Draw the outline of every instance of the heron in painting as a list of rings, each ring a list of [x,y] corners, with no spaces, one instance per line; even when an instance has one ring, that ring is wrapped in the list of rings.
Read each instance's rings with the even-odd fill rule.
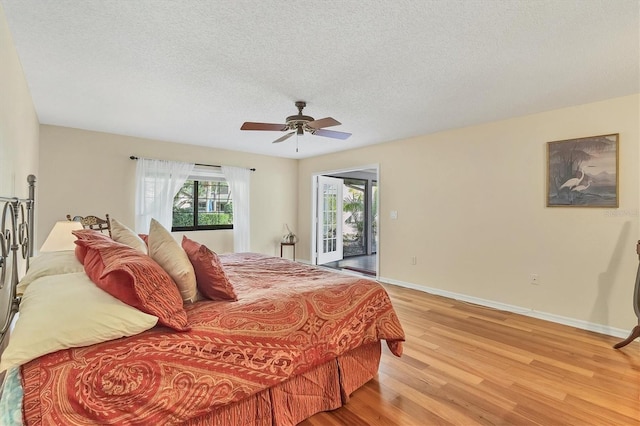
[[[571,189],[579,185],[582,180],[583,180],[585,175],[583,169],[581,168],[580,170],[581,174],[580,178],[571,178],[561,185],[560,189],[566,188]]]
[[[587,189],[591,185],[592,181],[588,181],[587,184],[588,185],[579,185],[572,188],[572,191],[579,192],[581,193]]]

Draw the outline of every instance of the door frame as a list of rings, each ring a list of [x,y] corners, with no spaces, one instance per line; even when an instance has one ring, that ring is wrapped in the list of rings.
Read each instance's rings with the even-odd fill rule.
[[[312,193],[311,200],[312,204],[311,209],[310,249],[311,257],[310,261],[312,265],[317,265],[317,241],[318,213],[317,196],[318,192],[317,177],[323,175],[333,175],[342,173],[353,172],[372,169],[376,171],[377,179],[377,195],[378,217],[377,230],[378,242],[382,232],[380,220],[380,202],[381,180],[379,163],[357,166],[350,167],[339,169],[327,170],[313,173],[311,176],[311,183]],[[380,244],[378,243],[376,254],[376,278],[379,278],[380,256]]]

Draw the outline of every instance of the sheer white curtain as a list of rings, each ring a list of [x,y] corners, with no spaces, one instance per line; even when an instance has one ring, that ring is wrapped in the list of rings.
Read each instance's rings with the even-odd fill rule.
[[[136,192],[135,213],[136,217],[135,230],[139,233],[148,233],[150,220],[154,218],[163,225],[166,229],[171,230],[173,201],[176,194],[184,184],[194,168],[194,164],[141,158],[137,160],[136,175]]]
[[[230,187],[233,199],[234,252],[246,252],[250,251],[250,181],[251,171],[245,168],[222,166],[222,170],[227,181]]]

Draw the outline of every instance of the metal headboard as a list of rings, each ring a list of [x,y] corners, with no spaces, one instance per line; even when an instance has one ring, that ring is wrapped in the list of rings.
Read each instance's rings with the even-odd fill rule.
[[[28,192],[28,198],[24,199],[13,197],[0,197],[1,214],[0,219],[0,288],[2,295],[3,306],[0,306],[0,325],[0,342],[3,340],[19,307],[20,297],[16,296],[16,289],[19,279],[19,266],[18,261],[20,255],[26,262],[26,269],[28,269],[30,257],[33,256],[34,236],[34,219],[35,185],[36,179],[34,175],[28,175],[27,180],[29,185]]]

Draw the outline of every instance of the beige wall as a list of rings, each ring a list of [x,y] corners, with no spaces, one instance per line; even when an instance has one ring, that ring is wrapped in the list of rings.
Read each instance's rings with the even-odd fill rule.
[[[13,195],[21,197],[27,196],[27,186],[26,177],[30,174],[38,175],[38,137],[39,127],[38,120],[21,65],[9,31],[2,6],[0,4],[0,194],[4,196]]]
[[[442,290],[620,329],[629,329],[637,322],[632,307],[633,286],[637,264],[635,242],[639,236],[639,161],[640,95],[625,97],[430,135],[299,161],[298,217],[301,259],[310,259],[311,178],[314,173],[376,163],[380,164],[380,275],[382,279]],[[620,209],[582,208],[546,208],[546,141],[620,132]],[[528,284],[531,272],[539,275],[539,286]],[[390,210],[398,210],[398,220],[389,219]],[[417,265],[411,265],[411,256],[417,256]]]
[[[92,214],[100,216],[108,213],[133,229],[135,221],[135,174],[136,162],[129,159],[130,155],[151,158],[256,168],[251,177],[251,251],[279,256],[279,242],[284,232],[285,222],[296,229],[297,183],[297,162],[293,160],[190,145],[186,145],[54,126],[43,125],[40,129],[40,140],[39,214],[40,218],[38,248],[57,219],[63,219],[67,213],[82,215]],[[217,230],[188,233],[176,233],[176,239],[184,234],[220,253],[233,251],[232,231]]]

